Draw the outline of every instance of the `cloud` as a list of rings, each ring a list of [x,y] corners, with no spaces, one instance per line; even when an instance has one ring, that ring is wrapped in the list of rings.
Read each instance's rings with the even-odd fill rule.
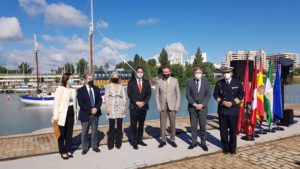
[[[112,67],[113,67],[118,63],[122,61],[120,57],[126,58],[126,55],[118,53],[118,52],[114,50],[109,47],[105,47],[103,48],[96,54],[95,59],[95,64],[99,65],[103,65],[103,64],[107,63]],[[102,58],[100,59],[97,58]],[[120,56],[121,54],[121,57]]]
[[[44,0],[19,0],[19,5],[28,15],[33,16],[37,16],[43,13],[45,8],[47,4],[48,3]]]
[[[100,20],[100,21],[96,23],[96,27],[101,28],[108,28],[109,26],[110,25],[106,22],[102,20]]]
[[[15,17],[0,17],[0,41],[14,41],[22,39],[22,33],[20,25],[18,19]]]
[[[45,41],[54,42],[56,42],[67,43],[69,39],[67,37],[63,36],[53,36],[46,34],[45,34],[42,36]]]
[[[51,4],[45,7],[45,23],[47,24],[64,26],[69,25],[79,27],[86,27],[88,24],[87,17],[80,11],[69,5],[63,4],[64,3],[61,3],[57,4]]]
[[[158,19],[151,17],[147,19],[141,19],[136,22],[137,25],[150,25],[158,23],[160,21]]]
[[[101,43],[105,45],[110,47],[111,48],[115,50],[128,50],[136,46],[134,44],[123,41],[122,41],[118,39],[113,40],[106,37],[104,37],[101,41]]]
[[[168,54],[177,53],[182,53],[183,56],[187,55],[188,53],[185,49],[182,43],[180,42],[176,42],[169,45],[168,43],[165,48],[168,53]]]
[[[86,52],[89,50],[89,46],[88,43],[83,41],[83,39],[79,38],[75,35],[74,35],[71,40],[67,42],[66,47],[67,51],[71,53],[81,53]]]

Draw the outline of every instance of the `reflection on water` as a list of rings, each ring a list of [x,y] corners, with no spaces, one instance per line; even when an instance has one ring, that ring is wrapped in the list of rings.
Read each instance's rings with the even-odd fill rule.
[[[0,94],[0,136],[15,134],[27,133],[44,128],[51,127],[52,110],[52,106],[26,106],[20,102],[19,94],[10,94],[9,101],[6,94]],[[300,85],[290,85],[285,87],[285,103],[300,103]],[[152,96],[150,102],[150,109],[147,115],[147,120],[155,119],[159,119],[159,114],[156,110],[155,97],[155,90],[152,90]],[[188,116],[187,105],[187,101],[185,97],[185,89],[181,89],[181,105],[180,110],[177,114],[177,116]],[[208,106],[208,113],[217,113],[217,104],[212,96]],[[104,106],[102,106],[102,110],[103,114],[100,118],[99,124],[101,125],[108,124],[105,114]],[[127,108],[126,116],[123,122],[129,122],[129,113]]]

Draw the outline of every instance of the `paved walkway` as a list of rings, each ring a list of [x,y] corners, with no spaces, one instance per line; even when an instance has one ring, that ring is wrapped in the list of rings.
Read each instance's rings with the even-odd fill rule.
[[[158,140],[153,137],[144,141],[149,145],[146,147],[142,147],[138,150],[133,149],[128,142],[123,144],[121,149],[108,150],[106,146],[100,146],[101,152],[97,153],[90,151],[83,157],[80,150],[74,152],[74,158],[66,161],[61,159],[57,153],[13,160],[9,160],[0,162],[0,168],[11,169],[19,168],[38,169],[42,168],[45,169],[85,168],[98,169],[107,168],[111,169],[132,168],[140,168],[144,167],[155,168],[236,168],[296,168],[295,161],[300,159],[300,118],[294,118],[297,122],[289,127],[284,127],[286,131],[278,131],[264,135],[251,142],[238,139],[238,155],[234,156],[228,155],[223,155],[220,148],[219,133],[217,129],[208,130],[208,152],[204,152],[199,148],[188,150],[187,148],[191,140],[190,133],[182,132],[177,134],[176,141],[179,148],[174,148],[169,145],[161,149],[157,148],[158,144]],[[156,167],[151,165],[161,164]]]

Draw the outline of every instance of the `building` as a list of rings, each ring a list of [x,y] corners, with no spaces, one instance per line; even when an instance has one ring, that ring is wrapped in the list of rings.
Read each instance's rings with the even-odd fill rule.
[[[169,58],[171,66],[173,64],[179,64],[183,65],[184,64],[183,60],[183,56],[182,53],[171,53],[173,54],[169,54]]]
[[[260,61],[262,61],[263,67],[266,71],[268,68],[268,62],[266,60],[266,52],[262,50],[256,51],[247,50],[243,50],[241,51],[229,51],[226,53],[226,57],[224,61],[221,64],[221,66],[230,66],[230,62],[234,60],[246,60],[247,58],[254,61],[255,57],[256,58],[256,62],[258,69],[260,65]]]
[[[270,60],[273,64],[273,72],[276,72],[276,68],[277,62],[279,59],[280,58],[285,58],[293,60],[294,64],[293,65],[293,69],[298,68],[300,67],[299,62],[299,54],[297,53],[279,53],[277,54],[271,54],[267,56],[267,61],[269,62]]]
[[[110,74],[115,71],[97,71],[96,69],[94,76],[95,84],[99,86],[107,84],[109,82]],[[121,78],[121,83],[127,85],[129,80],[132,78],[132,71],[130,70],[118,69],[114,70],[119,73]]]

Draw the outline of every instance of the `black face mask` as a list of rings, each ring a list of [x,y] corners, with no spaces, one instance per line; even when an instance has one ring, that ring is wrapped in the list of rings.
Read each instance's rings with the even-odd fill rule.
[[[166,79],[170,77],[170,74],[163,74],[163,77]]]
[[[117,78],[113,78],[111,79],[112,83],[118,83],[119,81],[119,79]]]
[[[90,86],[94,86],[94,82],[92,80],[88,82],[89,87]]]

